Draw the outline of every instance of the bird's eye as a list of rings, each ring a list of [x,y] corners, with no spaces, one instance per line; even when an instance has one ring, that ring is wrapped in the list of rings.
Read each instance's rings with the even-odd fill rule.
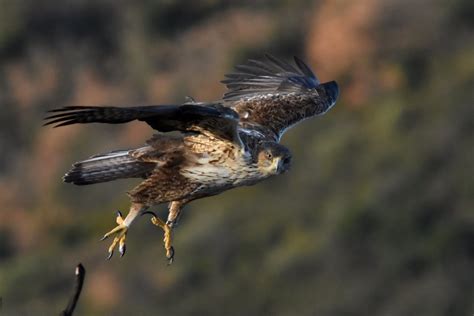
[[[266,153],[266,158],[268,159],[272,159],[273,155],[272,157],[272,154],[269,152]]]

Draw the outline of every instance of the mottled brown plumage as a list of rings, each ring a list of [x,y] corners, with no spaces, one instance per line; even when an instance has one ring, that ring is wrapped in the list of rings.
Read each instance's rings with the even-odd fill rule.
[[[284,132],[293,125],[312,116],[324,114],[335,104],[338,94],[338,85],[333,81],[321,84],[310,68],[299,59],[295,57],[296,68],[290,64],[278,60],[268,54],[266,62],[253,60],[249,60],[247,64],[236,67],[239,72],[226,75],[227,79],[222,81],[230,89],[224,96],[224,103],[239,114],[241,126],[257,130],[269,138],[278,141]]]
[[[97,155],[75,164],[65,176],[63,181],[81,185],[110,181],[121,178],[141,177],[145,180],[128,193],[132,202],[131,210],[125,219],[119,214],[117,218],[118,226],[103,237],[117,234],[109,250],[109,258],[117,244],[122,255],[125,251],[125,238],[128,228],[138,214],[143,214],[152,205],[169,202],[169,215],[166,224],[154,215],[151,222],[164,229],[166,254],[172,260],[171,230],[185,204],[196,199],[214,195],[235,187],[252,184],[289,170],[291,155],[288,149],[278,143],[285,130],[304,119],[325,113],[335,104],[338,94],[338,87],[334,81],[321,84],[309,67],[295,57],[295,66],[266,55],[266,60],[261,61],[251,60],[237,67],[238,72],[227,75],[224,82],[229,89],[222,100],[210,103],[196,102],[192,100],[180,105],[141,106],[137,107],[114,107],[74,106],[52,110],[45,125],[54,124],[61,126],[79,123],[125,123],[134,120],[144,121],[158,131],[143,147]],[[168,135],[170,131],[182,132],[179,136]]]

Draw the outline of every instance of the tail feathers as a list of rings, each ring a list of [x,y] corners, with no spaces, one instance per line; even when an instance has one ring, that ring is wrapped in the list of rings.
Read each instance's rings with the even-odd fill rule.
[[[154,169],[157,164],[150,162],[143,162],[139,161],[128,155],[129,151],[124,151],[122,150],[94,156],[86,160],[74,164],[72,169],[63,177],[64,182],[71,183],[78,185],[84,185],[110,181],[123,178],[143,177]]]

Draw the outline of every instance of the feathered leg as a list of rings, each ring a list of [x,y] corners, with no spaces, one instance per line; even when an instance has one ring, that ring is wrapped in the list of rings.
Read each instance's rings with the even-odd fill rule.
[[[187,202],[188,201],[174,201],[169,203],[169,210],[168,217],[166,223],[167,224],[172,228],[177,226],[178,225],[178,221],[180,217],[182,209]]]
[[[112,235],[117,234],[113,241],[108,250],[109,254],[107,258],[108,260],[112,257],[114,250],[118,245],[119,252],[121,257],[125,254],[126,248],[125,242],[127,233],[130,226],[137,216],[143,213],[147,208],[142,204],[136,203],[132,203],[131,207],[129,212],[125,218],[123,218],[121,213],[119,210],[117,213],[116,223],[119,225],[113,229],[105,234],[101,240],[105,240]]]

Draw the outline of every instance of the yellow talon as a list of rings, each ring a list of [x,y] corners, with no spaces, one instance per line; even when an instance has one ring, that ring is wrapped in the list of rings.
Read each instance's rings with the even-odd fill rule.
[[[118,244],[119,251],[121,258],[125,254],[126,246],[125,242],[128,229],[128,227],[124,224],[124,220],[120,211],[118,211],[117,214],[116,222],[118,225],[110,231],[105,234],[101,240],[104,240],[114,234],[117,234],[113,241],[108,249],[109,256],[106,258],[109,259],[112,257],[114,250]]]
[[[174,257],[174,249],[172,246],[172,228],[162,220],[159,218],[155,216],[151,217],[151,221],[154,225],[158,226],[164,230],[164,247],[166,251],[166,256],[168,259],[170,265],[173,261]]]

